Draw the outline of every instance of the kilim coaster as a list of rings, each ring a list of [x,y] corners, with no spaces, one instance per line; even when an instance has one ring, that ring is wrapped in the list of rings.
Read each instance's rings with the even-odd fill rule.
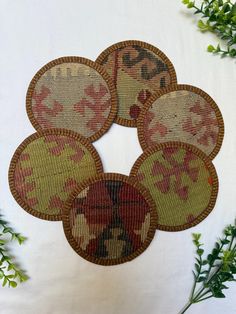
[[[136,120],[143,105],[152,94],[162,88],[177,82],[175,70],[172,64],[165,54],[155,47],[149,44],[139,41],[131,40],[114,44],[101,53],[97,59],[96,62],[102,66],[112,78],[117,90],[118,98],[118,114],[116,120],[117,123],[125,126],[134,127],[136,126]]]
[[[215,204],[218,192],[218,180],[216,171],[210,159],[201,151],[194,146],[185,143],[177,142],[167,142],[149,148],[137,159],[131,171],[131,175],[148,189],[154,199],[158,213],[158,229],[169,231],[178,231],[189,228],[197,224],[205,218],[211,211]]]
[[[93,146],[84,138],[76,133],[68,130],[58,129],[48,129],[34,134],[28,137],[17,149],[12,159],[9,170],[9,181],[11,191],[17,202],[29,213],[37,217],[48,220],[61,220],[61,211],[67,198],[76,185],[82,182],[83,180],[102,172],[102,164],[98,154]]]
[[[216,156],[220,149],[224,134],[224,125],[222,116],[218,107],[212,98],[203,91],[198,88],[188,85],[174,85],[168,87],[157,93],[149,99],[142,110],[138,120],[138,135],[141,146],[144,150],[151,145],[162,143],[168,141],[179,141],[191,144],[199,148],[212,159]]]
[[[32,80],[29,86],[26,99],[27,112],[31,122],[37,130],[48,128],[63,128],[75,131],[92,141],[94,141],[101,137],[110,127],[116,115],[117,105],[116,93],[112,81],[102,68],[102,67],[87,59],[79,57],[63,57],[52,61],[47,64],[38,71]]]
[[[86,181],[71,194],[63,211],[63,225],[66,236],[70,244],[79,255],[91,262],[102,265],[111,265],[123,263],[131,260],[142,253],[150,243],[154,236],[157,225],[157,216],[154,203],[148,191],[134,179],[120,174],[106,173],[97,176]]]

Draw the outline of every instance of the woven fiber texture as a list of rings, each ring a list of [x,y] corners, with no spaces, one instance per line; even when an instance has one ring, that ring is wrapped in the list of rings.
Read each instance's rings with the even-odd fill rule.
[[[218,180],[216,171],[211,161],[202,151],[191,145],[179,142],[166,142],[166,143],[153,146],[148,149],[138,158],[131,171],[131,176],[135,176],[135,178],[149,190],[155,202],[158,213],[158,229],[170,231],[177,231],[189,228],[195,225],[204,219],[214,207],[216,201],[218,190]]]
[[[172,85],[157,93],[149,99],[142,110],[138,120],[138,134],[140,143],[143,149],[153,145],[169,141],[179,141],[191,144],[202,150],[208,156],[213,159],[219,151],[223,140],[224,130],[224,125],[222,116],[218,107],[211,97],[201,90],[195,87],[188,85]]]
[[[69,242],[76,252],[84,258],[94,263],[105,265],[110,265],[119,264],[131,260],[143,252],[150,243],[154,235],[157,224],[157,217],[155,207],[150,195],[145,189],[134,180],[120,174],[110,174],[106,173],[89,180],[81,185],[77,190],[73,192],[66,205],[63,215],[63,224],[66,236]]]
[[[155,47],[144,42],[131,40],[132,41],[124,41],[113,45],[100,54],[96,61],[98,63],[103,66],[103,67],[111,77],[117,90],[118,98],[118,114],[116,120],[117,123],[125,126],[135,127],[137,118],[143,105],[152,94],[162,88],[177,82],[175,70],[172,64],[165,54]]]
[[[37,217],[48,220],[61,220],[61,212],[67,198],[73,189],[82,181],[90,177],[102,172],[102,165],[99,157],[96,151],[90,143],[86,139],[71,131],[60,129],[48,129],[34,134],[27,138],[17,149],[12,159],[9,170],[9,181],[11,191],[17,202],[29,213]]]
[[[110,127],[116,115],[117,107],[116,93],[111,80],[101,67],[88,59],[77,57],[64,57],[52,61],[39,70],[32,80],[29,86],[26,100],[28,116],[34,127],[38,130],[48,128],[63,128],[75,131],[92,141],[94,141],[101,137]]]

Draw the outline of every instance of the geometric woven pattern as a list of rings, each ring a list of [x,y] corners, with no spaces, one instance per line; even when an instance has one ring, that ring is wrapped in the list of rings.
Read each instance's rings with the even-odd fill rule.
[[[211,161],[202,151],[191,145],[179,142],[166,142],[166,143],[153,146],[148,149],[138,158],[133,167],[130,175],[134,177],[149,190],[155,203],[158,214],[158,229],[170,231],[177,231],[192,227],[198,223],[206,217],[214,207],[218,191],[218,178],[214,167]]]
[[[63,212],[63,222],[65,233],[69,242],[79,255],[92,262],[103,265],[110,265],[119,264],[132,259],[141,254],[151,241],[154,235],[157,224],[157,220],[155,206],[148,192],[134,180],[119,174],[103,174],[89,180],[77,189],[69,199]]]
[[[144,104],[151,95],[162,88],[177,82],[174,68],[172,64],[165,54],[155,47],[143,42],[137,41],[124,41],[113,45],[100,54],[96,61],[99,64],[105,69],[112,79],[117,90],[118,100],[118,113],[115,121],[119,124],[132,127],[136,126],[136,120]]]
[[[201,90],[195,87],[188,85],[172,85],[153,96],[145,105],[138,119],[138,134],[141,146],[144,150],[149,146],[169,141],[179,141],[191,144],[199,148],[212,159],[213,159],[220,149],[222,143],[224,131],[224,125],[222,116],[218,107],[211,97]]]
[[[187,229],[201,222],[214,208],[218,192],[218,178],[212,160],[220,150],[224,134],[224,123],[220,110],[212,98],[202,90],[192,85],[178,85],[174,67],[166,55],[159,49],[147,43],[134,40],[118,42],[104,50],[94,62],[82,57],[62,57],[49,62],[36,73],[29,85],[26,98],[26,107],[28,116],[37,133],[30,136],[18,147],[11,161],[9,172],[9,181],[11,192],[21,207],[34,216],[47,220],[62,220],[65,234],[70,245],[83,258],[91,262],[102,265],[113,265],[132,260],[143,252],[153,239],[156,229],[175,231]],[[138,137],[143,153],[134,164],[129,176],[113,173],[104,173],[100,157],[91,143],[105,134],[114,122],[129,127],[137,127]]]
[[[91,141],[95,141],[107,131],[113,122],[116,112],[116,94],[112,82],[105,72],[97,65],[93,62],[87,59],[78,57],[64,57],[52,61],[39,70],[31,82],[27,94],[27,111],[30,119],[33,125],[37,130],[48,128],[63,128],[75,131]]]
[[[67,130],[50,129],[33,134],[27,138],[17,149],[12,159],[9,172],[9,180],[12,193],[18,203],[28,212],[37,217],[48,220],[61,220],[61,211],[68,196],[75,187],[84,180],[101,172],[102,172],[102,165],[99,157],[96,151],[88,141],[77,134]]]

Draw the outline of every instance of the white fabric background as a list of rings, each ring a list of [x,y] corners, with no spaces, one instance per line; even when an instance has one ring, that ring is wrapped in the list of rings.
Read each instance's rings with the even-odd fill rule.
[[[29,281],[15,289],[0,288],[0,314],[177,314],[187,300],[193,279],[191,272],[194,261],[194,253],[191,237],[191,232],[202,232],[206,244],[206,248],[210,249],[226,224],[233,222],[236,211],[236,138],[235,89],[236,67],[235,60],[210,55],[204,50],[209,43],[215,43],[216,39],[213,35],[200,33],[196,27],[196,18],[185,9],[180,0],[118,0],[0,0],[0,94],[1,112],[0,117],[1,175],[0,204],[2,212],[17,230],[25,234],[29,239],[23,247],[12,246],[12,252],[31,277]],[[11,195],[9,190],[7,176],[10,159],[17,146],[34,131],[27,117],[25,109],[25,96],[28,85],[35,72],[48,61],[61,56],[72,55],[84,56],[94,60],[101,51],[113,43],[128,39],[139,39],[155,45],[165,52],[175,66],[179,83],[191,84],[203,89],[213,97],[221,109],[225,123],[225,136],[222,149],[214,161],[220,179],[220,189],[216,207],[207,219],[194,228],[178,233],[157,232],[153,241],[147,250],[132,262],[117,266],[107,267],[97,266],[82,259],[73,251],[65,239],[60,222],[48,222],[33,217],[20,208]],[[95,143],[104,163],[105,170],[128,174],[132,165],[141,152],[135,129],[113,125],[109,132]],[[236,283],[226,292],[227,298],[222,300],[210,300],[194,306],[189,310],[189,314],[205,313],[210,314],[233,314],[236,310]]]

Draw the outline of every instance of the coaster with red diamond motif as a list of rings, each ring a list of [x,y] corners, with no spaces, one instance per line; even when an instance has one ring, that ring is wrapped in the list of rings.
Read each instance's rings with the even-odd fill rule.
[[[102,265],[111,265],[123,263],[131,260],[138,256],[148,247],[154,236],[157,224],[157,214],[154,203],[148,191],[134,179],[120,174],[110,173],[105,173],[89,179],[81,184],[70,196],[63,211],[63,225],[66,236],[70,244],[79,255],[91,262]]]
[[[61,212],[67,198],[77,185],[83,181],[102,172],[102,164],[99,156],[95,149],[89,141],[76,133],[68,130],[60,129],[47,129],[33,134],[23,141],[17,149],[12,159],[9,170],[9,182],[11,191],[16,200],[26,211],[35,216],[47,220],[61,220]]]
[[[112,79],[117,90],[118,100],[118,113],[115,122],[124,126],[135,127],[140,111],[144,104],[151,95],[162,88],[177,82],[176,75],[173,65],[164,53],[157,48],[147,43],[133,40],[116,43],[102,52],[95,62],[99,64],[105,69]]]
[[[224,132],[224,122],[220,110],[212,98],[202,90],[193,86],[187,85],[178,85],[176,84],[163,89],[162,91],[158,92],[149,99],[143,108],[138,119],[138,135],[141,146],[144,150],[153,145],[170,141],[179,141],[191,144],[202,150],[209,158],[213,159],[219,151],[223,140]]]
[[[218,179],[216,171],[210,159],[200,150],[192,145],[180,142],[168,142],[158,145],[149,147],[137,160],[132,168],[130,175],[143,185],[150,193],[156,205],[156,209],[158,212],[158,229],[169,231],[180,231],[191,227],[202,221],[211,211],[214,207],[218,192]]]
[[[27,94],[26,103],[27,111],[30,121],[37,130],[49,128],[62,128],[71,130],[76,132],[93,142],[102,136],[110,127],[113,122],[116,115],[117,107],[116,91],[111,80],[102,67],[87,59],[79,57],[63,57],[52,61],[47,64],[38,71],[30,83]]]

